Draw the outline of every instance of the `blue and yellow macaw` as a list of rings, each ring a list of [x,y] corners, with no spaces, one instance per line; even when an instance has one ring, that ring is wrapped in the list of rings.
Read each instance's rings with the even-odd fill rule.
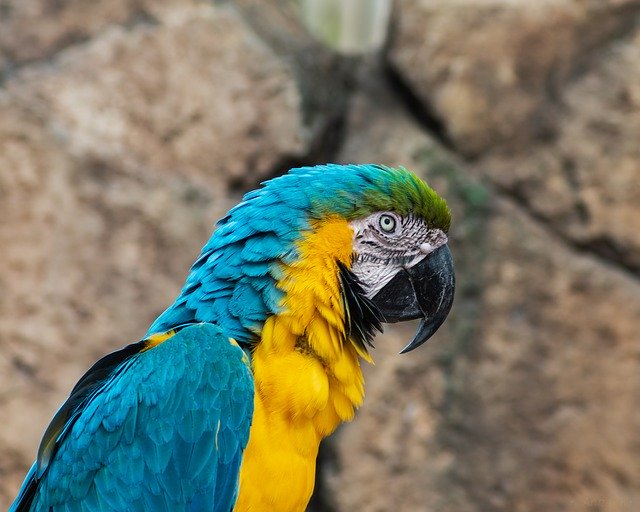
[[[192,267],[178,299],[152,325],[144,338],[102,358],[85,373],[46,429],[33,465],[10,511],[66,512],[143,511],[304,511],[313,489],[316,458],[320,441],[341,423],[352,418],[364,395],[360,360],[371,361],[368,348],[381,323],[422,318],[417,334],[402,352],[408,352],[425,342],[443,322],[453,302],[454,274],[447,239],[451,216],[446,204],[433,189],[407,170],[373,165],[328,165],[297,168],[245,196],[221,221]]]

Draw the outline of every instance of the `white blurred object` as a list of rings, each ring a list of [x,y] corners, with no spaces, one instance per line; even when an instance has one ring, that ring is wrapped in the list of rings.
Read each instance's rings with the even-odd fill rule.
[[[391,11],[392,0],[300,0],[300,7],[303,21],[311,33],[320,40],[339,52],[352,55],[376,51],[382,47],[386,39]]]

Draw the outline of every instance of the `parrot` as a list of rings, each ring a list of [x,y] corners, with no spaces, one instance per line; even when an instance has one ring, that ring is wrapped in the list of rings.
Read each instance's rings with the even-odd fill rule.
[[[46,428],[34,461],[10,510],[46,512],[162,511],[267,512],[304,511],[314,490],[316,463],[320,442],[342,423],[351,420],[364,399],[363,362],[372,363],[373,340],[384,324],[419,319],[418,330],[401,352],[408,353],[427,341],[444,322],[454,302],[455,274],[447,239],[452,216],[446,201],[425,182],[404,168],[372,164],[328,164],[298,167],[261,184],[222,217],[191,268],[177,300],[154,321],[143,338],[99,359],[80,379]]]

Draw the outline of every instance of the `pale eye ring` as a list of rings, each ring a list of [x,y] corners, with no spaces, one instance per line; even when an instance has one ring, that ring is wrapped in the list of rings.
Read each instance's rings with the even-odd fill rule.
[[[384,232],[388,233],[392,233],[395,231],[397,223],[395,217],[389,214],[382,214],[379,219],[378,223],[380,228]]]

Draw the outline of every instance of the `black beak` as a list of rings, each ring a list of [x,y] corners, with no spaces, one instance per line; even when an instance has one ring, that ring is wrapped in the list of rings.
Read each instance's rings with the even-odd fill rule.
[[[418,347],[428,340],[437,330],[445,320],[451,308],[454,298],[455,276],[451,254],[447,245],[443,245],[437,249],[411,268],[404,268],[382,289],[372,298],[372,302],[377,306],[383,317],[384,322],[391,323],[421,318],[421,323],[413,339],[400,353],[406,353]]]

